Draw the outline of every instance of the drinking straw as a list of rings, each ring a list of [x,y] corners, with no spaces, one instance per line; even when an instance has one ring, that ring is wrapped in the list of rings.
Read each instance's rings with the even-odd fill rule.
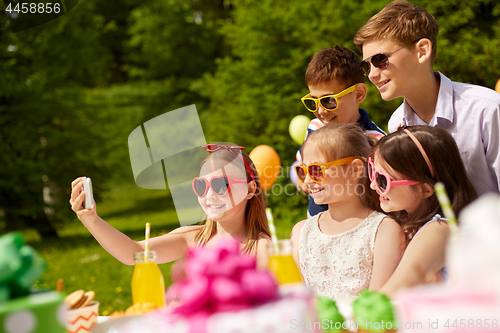
[[[64,280],[61,278],[59,278],[57,282],[57,284],[56,291],[61,293],[63,290],[64,284]]]
[[[450,201],[445,188],[444,184],[441,182],[437,182],[434,187],[436,194],[442,210],[445,216],[448,220],[448,224],[449,224],[452,235],[458,235],[458,224],[455,215],[451,206]]]
[[[144,257],[146,263],[147,261],[147,254],[149,250],[149,246],[150,230],[150,223],[148,222],[146,223],[145,236],[145,244]]]
[[[279,250],[278,239],[276,235],[276,230],[273,217],[272,212],[270,207],[266,207],[266,214],[270,231],[271,235],[271,238],[275,253],[277,255],[279,254]]]

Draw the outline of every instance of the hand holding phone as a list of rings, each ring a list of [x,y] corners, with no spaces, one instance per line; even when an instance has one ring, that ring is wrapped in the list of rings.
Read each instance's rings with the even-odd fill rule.
[[[87,178],[83,180],[83,190],[85,193],[85,201],[84,205],[86,209],[90,209],[94,208],[93,192],[92,188],[92,184],[91,179],[87,177]]]

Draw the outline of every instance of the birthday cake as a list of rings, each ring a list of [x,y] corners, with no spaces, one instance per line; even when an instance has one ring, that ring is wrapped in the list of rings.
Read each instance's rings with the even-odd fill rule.
[[[322,297],[316,297],[316,308],[318,319],[321,324],[322,331],[330,333],[349,333],[348,325],[345,321],[337,306],[335,301],[331,299]]]

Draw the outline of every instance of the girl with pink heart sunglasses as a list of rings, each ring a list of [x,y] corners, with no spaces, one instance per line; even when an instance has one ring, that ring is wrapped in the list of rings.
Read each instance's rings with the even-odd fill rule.
[[[193,196],[197,196],[199,203],[206,215],[205,224],[183,226],[174,230],[167,234],[151,238],[149,242],[149,249],[157,252],[157,263],[164,263],[183,258],[189,247],[211,245],[225,238],[235,239],[239,241],[241,252],[256,256],[258,265],[262,267],[267,264],[267,243],[271,240],[265,210],[265,205],[258,175],[254,165],[249,156],[240,150],[245,148],[235,145],[210,144],[202,147],[211,154],[201,162],[200,177],[195,177],[192,182]],[[84,205],[85,193],[81,191],[85,176],[73,180],[70,203],[78,218],[85,225],[100,244],[112,255],[124,264],[134,265],[133,254],[144,251],[145,241],[136,242],[110,225],[96,214],[96,205],[91,209],[85,209]]]
[[[368,175],[371,182],[371,188],[378,193],[381,208],[402,226],[406,237],[406,250],[395,272],[380,291],[390,295],[405,287],[446,280],[447,276],[445,265],[445,251],[450,232],[434,190],[435,182],[442,182],[448,192],[453,210],[458,215],[463,208],[478,196],[467,175],[457,146],[451,135],[443,129],[424,126],[413,126],[400,129],[381,139],[371,152],[368,163]]]

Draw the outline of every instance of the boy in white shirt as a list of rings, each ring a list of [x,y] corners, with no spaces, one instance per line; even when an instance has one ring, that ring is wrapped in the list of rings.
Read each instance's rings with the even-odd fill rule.
[[[405,97],[404,102],[393,114],[389,122],[389,132],[393,132],[401,125],[425,125],[443,128],[453,136],[457,144],[468,175],[479,195],[489,192],[500,193],[500,94],[490,89],[470,84],[453,82],[441,73],[433,71],[433,65],[436,55],[437,46],[438,24],[434,17],[424,9],[403,0],[396,0],[385,7],[370,19],[356,34],[354,42],[363,54],[362,66],[366,76],[375,84],[384,100],[391,100],[398,97]]]

